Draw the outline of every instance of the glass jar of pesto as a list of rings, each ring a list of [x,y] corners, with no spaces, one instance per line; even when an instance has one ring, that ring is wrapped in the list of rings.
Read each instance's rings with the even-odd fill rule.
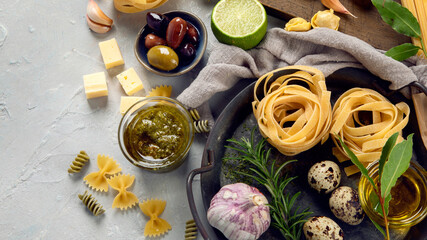
[[[148,97],[137,102],[129,108],[122,118],[118,130],[118,138],[120,147],[125,157],[133,164],[144,169],[157,172],[164,172],[172,170],[181,165],[184,161],[192,144],[195,132],[191,115],[181,103],[173,99],[165,97]]]

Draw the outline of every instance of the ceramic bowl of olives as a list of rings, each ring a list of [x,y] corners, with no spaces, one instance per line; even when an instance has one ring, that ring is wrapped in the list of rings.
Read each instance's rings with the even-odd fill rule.
[[[136,38],[134,51],[137,59],[146,69],[154,73],[164,76],[177,76],[186,73],[195,67],[202,58],[206,48],[207,42],[207,34],[205,25],[200,18],[189,12],[181,11],[173,11],[165,13],[147,12],[146,19],[147,24],[140,30]]]

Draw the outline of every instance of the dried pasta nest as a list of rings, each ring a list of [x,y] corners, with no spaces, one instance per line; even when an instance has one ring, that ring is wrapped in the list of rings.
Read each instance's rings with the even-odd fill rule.
[[[407,124],[409,119],[410,109],[406,103],[402,102],[395,105],[387,100],[384,96],[374,90],[362,88],[352,88],[340,96],[334,106],[333,110],[332,125],[330,131],[333,137],[333,141],[337,147],[333,149],[333,153],[338,159],[341,162],[349,159],[340,145],[337,136],[339,136],[365,166],[379,158],[383,147],[389,137],[395,133],[400,132]],[[346,175],[350,175],[359,171],[355,165],[345,168]],[[397,142],[400,142],[404,139],[399,135]]]
[[[261,134],[266,137],[269,143],[275,147],[283,154],[290,156],[300,153],[309,149],[321,141],[323,144],[328,138],[329,129],[331,122],[331,107],[330,100],[331,92],[327,90],[323,73],[319,70],[315,68],[304,66],[290,66],[270,72],[259,78],[255,85],[254,90],[253,112],[258,124]]]

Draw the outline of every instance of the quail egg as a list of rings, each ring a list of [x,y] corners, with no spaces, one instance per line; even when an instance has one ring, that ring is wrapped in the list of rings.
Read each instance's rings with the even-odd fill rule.
[[[329,200],[329,205],[332,212],[337,218],[348,224],[352,225],[356,225],[360,224],[363,220],[364,216],[364,212],[361,205],[358,194],[356,190],[350,187],[345,186],[341,186],[332,192],[331,196]]]
[[[320,193],[324,193],[326,194],[332,192],[335,188],[339,186],[341,179],[341,172],[338,165],[331,161],[325,160],[327,161],[322,161],[315,164],[311,167],[308,173],[308,182],[310,186]]]
[[[316,216],[309,219],[303,226],[303,231],[306,239],[311,240],[323,240],[327,239],[340,240],[344,239],[344,234],[342,230],[338,224],[331,219],[327,217],[323,216]]]

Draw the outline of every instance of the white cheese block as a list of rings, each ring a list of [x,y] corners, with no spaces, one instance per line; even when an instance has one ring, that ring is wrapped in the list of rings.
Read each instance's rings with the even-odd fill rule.
[[[113,67],[123,65],[124,61],[119,48],[117,41],[116,42],[115,38],[105,41],[99,43],[99,46],[101,53],[106,69],[109,69]]]
[[[120,108],[120,112],[123,116],[127,110],[135,103],[140,100],[144,99],[144,97],[138,97],[122,96],[121,99]]]
[[[89,99],[104,96],[108,96],[108,91],[106,79],[104,72],[100,72],[96,73],[90,74],[83,76],[84,84],[85,91],[87,99]]]
[[[132,95],[137,92],[143,89],[143,85],[139,77],[133,67],[121,73],[116,76],[118,79],[123,88],[127,95]]]

